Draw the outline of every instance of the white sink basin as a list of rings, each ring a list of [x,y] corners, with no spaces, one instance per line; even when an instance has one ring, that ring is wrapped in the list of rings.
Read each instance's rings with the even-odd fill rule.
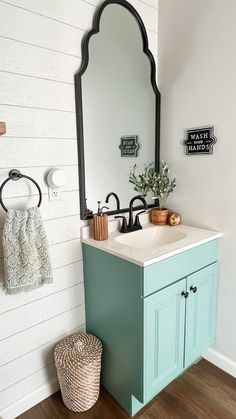
[[[176,229],[176,227],[160,226],[155,226],[129,233],[125,233],[115,238],[115,241],[121,244],[135,248],[147,249],[148,248],[153,248],[170,244],[178,241],[188,236],[187,234]]]

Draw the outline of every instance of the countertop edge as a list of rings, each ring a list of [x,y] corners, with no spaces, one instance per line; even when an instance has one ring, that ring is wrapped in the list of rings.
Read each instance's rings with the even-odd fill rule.
[[[158,257],[146,262],[146,261],[141,264],[143,265],[138,265],[145,267],[153,264],[154,263],[164,260],[168,258],[176,255],[183,252],[202,245],[206,243],[217,239],[221,237],[222,237],[222,233],[217,233],[212,236],[211,237],[199,240],[194,243],[190,244],[180,248],[167,253],[164,255],[158,256]]]
[[[99,245],[99,241],[97,242],[94,240],[92,244],[90,239],[82,238],[81,241],[83,243],[89,245],[107,253],[112,254],[112,255],[120,258],[135,264],[141,267],[146,267],[151,265],[183,252],[199,246],[206,243],[217,239],[223,236],[223,234],[219,232],[215,234],[213,231],[213,235],[209,237],[202,239],[198,240],[195,242],[184,246],[178,249],[173,250],[164,254],[153,258],[147,261],[142,262],[125,255],[123,255],[116,251],[112,249],[107,249]]]

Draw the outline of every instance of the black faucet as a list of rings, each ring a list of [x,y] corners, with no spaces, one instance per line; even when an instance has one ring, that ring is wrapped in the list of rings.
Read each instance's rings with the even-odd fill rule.
[[[136,195],[138,196],[133,197],[130,202],[129,205],[129,214],[128,229],[130,229],[130,231],[140,229],[142,229],[142,226],[140,225],[139,218],[139,214],[145,212],[148,208],[147,204],[145,200],[141,195]],[[137,214],[135,218],[135,223],[133,223],[133,204],[136,200],[140,200],[143,204],[144,208],[144,210]]]
[[[121,218],[123,219],[122,224],[120,231],[122,233],[126,233],[142,229],[142,227],[140,223],[139,216],[140,214],[145,212],[148,208],[147,204],[145,200],[141,195],[136,195],[138,196],[133,197],[130,202],[129,205],[129,217],[128,226],[127,224],[126,217],[122,216],[116,216],[113,218]],[[145,209],[136,214],[134,223],[133,220],[133,204],[135,200],[140,200],[143,204],[144,208]]]
[[[120,209],[120,202],[119,198],[117,194],[113,192],[111,192],[106,196],[105,203],[108,203],[109,202],[109,198],[112,196],[114,196],[116,200],[117,207],[117,211],[121,210]]]

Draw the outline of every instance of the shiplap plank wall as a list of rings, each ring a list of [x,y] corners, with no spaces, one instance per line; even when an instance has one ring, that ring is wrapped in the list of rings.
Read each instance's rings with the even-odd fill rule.
[[[49,240],[54,279],[54,283],[28,293],[11,296],[5,296],[3,285],[3,266],[2,249],[0,245],[0,416],[4,419],[15,417],[34,402],[40,400],[41,394],[50,394],[50,383],[55,391],[55,370],[53,362],[53,348],[62,337],[77,330],[83,330],[85,322],[82,259],[80,235],[79,200],[74,89],[74,74],[78,71],[81,61],[81,40],[87,30],[91,28],[93,15],[100,1],[96,0],[60,0],[12,0],[6,1],[0,0],[1,23],[0,28],[0,120],[7,122],[7,134],[0,139],[0,183],[7,177],[9,169],[15,167],[20,168],[22,172],[31,176],[40,184],[43,194],[42,214]],[[8,207],[19,208],[36,205],[38,197],[34,186],[22,180],[6,187],[4,191],[4,202]],[[157,0],[132,0],[131,4],[137,9],[145,24],[152,53],[157,58]],[[54,166],[63,168],[67,175],[67,182],[62,191],[61,200],[49,202],[46,181],[46,174]],[[0,207],[0,236],[2,232],[5,213]]]

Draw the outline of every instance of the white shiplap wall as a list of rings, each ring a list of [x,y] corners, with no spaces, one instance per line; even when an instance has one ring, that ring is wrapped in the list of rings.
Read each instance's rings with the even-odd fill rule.
[[[92,20],[98,1],[72,0],[14,0],[6,1],[0,0],[0,120],[7,122],[7,134],[0,138],[0,183],[6,178],[10,169],[15,167],[36,179],[43,191],[42,213],[50,244],[51,257],[54,271],[54,283],[29,293],[6,297],[3,289],[2,250],[0,246],[0,416],[4,419],[13,418],[52,393],[58,388],[53,360],[53,349],[62,336],[78,330],[83,330],[85,321],[84,306],[83,278],[81,257],[78,177],[74,90],[73,81],[81,61],[81,40],[85,32],[91,28]],[[25,181],[7,184],[4,194],[6,205],[17,208],[34,205],[38,200],[34,187]],[[157,54],[157,0],[132,0],[131,2],[140,14],[147,28],[150,46],[155,58]],[[66,171],[68,178],[60,201],[49,202],[45,177],[51,167],[61,167]],[[4,213],[0,208],[0,234],[4,223]]]

